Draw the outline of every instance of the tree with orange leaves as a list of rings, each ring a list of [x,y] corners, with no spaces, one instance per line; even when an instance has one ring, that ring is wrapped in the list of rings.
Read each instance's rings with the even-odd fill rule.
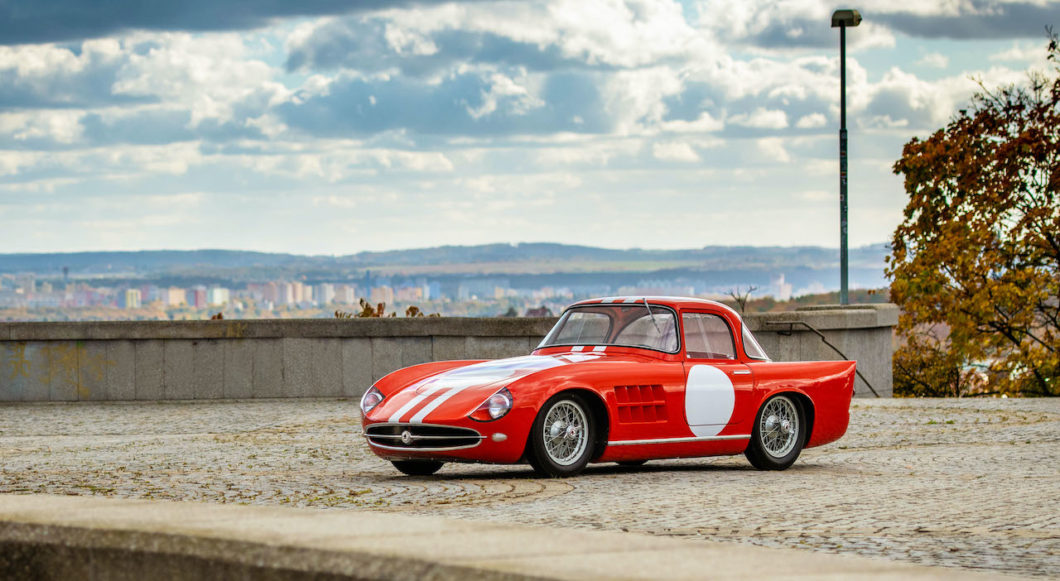
[[[977,393],[1007,393],[1025,395],[1060,395],[1060,56],[1056,35],[1050,31],[1048,57],[1052,70],[1044,74],[1030,73],[1026,85],[989,90],[982,84],[969,109],[960,111],[947,126],[924,140],[910,140],[893,170],[903,176],[909,200],[902,222],[895,232],[886,274],[892,279],[891,298],[903,309],[898,329],[906,344],[894,355],[895,393],[910,395],[965,395]]]

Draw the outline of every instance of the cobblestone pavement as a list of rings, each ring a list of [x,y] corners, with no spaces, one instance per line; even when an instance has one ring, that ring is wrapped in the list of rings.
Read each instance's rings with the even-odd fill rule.
[[[805,451],[793,468],[779,473],[754,471],[742,457],[651,462],[637,469],[599,464],[575,479],[553,480],[536,478],[527,466],[448,465],[433,478],[406,477],[370,453],[361,439],[355,400],[106,404],[19,404],[0,407],[0,492],[87,495],[387,511],[578,528],[617,530],[882,557],[915,563],[1060,578],[1060,400],[855,400],[850,433],[837,443]]]

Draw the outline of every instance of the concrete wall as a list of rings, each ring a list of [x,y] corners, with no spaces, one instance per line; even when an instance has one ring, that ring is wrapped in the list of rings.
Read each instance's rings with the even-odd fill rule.
[[[837,360],[843,358],[807,326],[811,326],[818,331],[848,359],[856,360],[861,377],[856,380],[855,391],[857,397],[874,397],[864,378],[881,397],[889,397],[893,395],[892,380],[893,328],[897,325],[899,312],[896,304],[853,305],[842,308],[835,306],[811,307],[792,312],[747,315],[745,320],[764,349],[774,360],[787,361]]]
[[[550,329],[556,319],[496,318],[397,318],[387,319],[255,320],[160,322],[0,323],[0,401],[82,401],[225,399],[292,397],[358,397],[372,382],[395,369],[432,360],[498,358],[528,354]],[[791,321],[804,320],[824,332],[848,357],[859,360],[859,366],[881,395],[891,395],[891,329],[897,320],[897,309],[891,305],[851,309],[828,309],[746,317],[766,351],[776,360],[839,359],[817,336]],[[869,393],[863,385],[857,386],[859,396]]]

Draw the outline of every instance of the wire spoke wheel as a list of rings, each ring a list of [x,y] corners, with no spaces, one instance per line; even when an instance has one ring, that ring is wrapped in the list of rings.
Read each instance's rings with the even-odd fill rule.
[[[793,450],[799,431],[799,417],[793,403],[785,397],[778,397],[769,401],[764,408],[760,421],[759,429],[762,436],[763,449],[770,455],[776,458],[782,458]]]
[[[568,477],[580,473],[588,463],[593,452],[596,432],[594,417],[588,402],[581,395],[567,392],[559,394],[548,400],[541,408],[535,420],[529,437],[527,458],[538,473],[552,477]]]
[[[588,444],[587,417],[581,407],[571,401],[564,400],[556,403],[548,410],[543,427],[543,435],[546,451],[550,459],[558,465],[567,466],[574,464],[584,452]]]
[[[792,395],[778,394],[764,403],[758,412],[752,432],[752,437],[744,456],[757,468],[764,470],[783,470],[792,465],[800,454],[806,438],[806,421],[801,402],[797,401]]]

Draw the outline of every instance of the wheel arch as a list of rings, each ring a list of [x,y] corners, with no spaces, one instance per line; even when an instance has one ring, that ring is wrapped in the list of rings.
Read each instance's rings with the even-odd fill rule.
[[[582,386],[563,386],[554,390],[541,400],[538,412],[539,414],[545,403],[558,395],[567,394],[575,394],[580,396],[588,405],[594,421],[598,427],[593,443],[593,451],[590,458],[591,462],[602,456],[607,447],[611,421],[607,406],[602,396],[595,390]],[[528,435],[524,450],[524,458],[529,452],[530,438]]]
[[[799,391],[791,390],[782,390],[770,394],[767,398],[763,399],[761,406],[771,398],[777,395],[786,395],[798,402],[803,412],[806,427],[804,433],[802,445],[805,447],[809,444],[813,430],[815,417],[815,411],[812,399],[807,395]]]

